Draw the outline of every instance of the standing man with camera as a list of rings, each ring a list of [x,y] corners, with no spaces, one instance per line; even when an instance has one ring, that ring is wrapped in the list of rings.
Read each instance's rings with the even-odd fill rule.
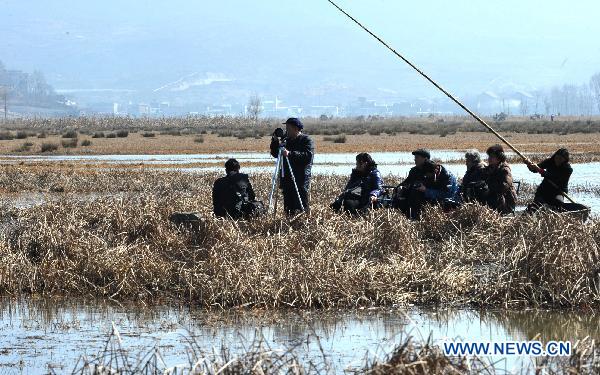
[[[270,146],[271,155],[278,158],[280,146],[281,148],[281,157],[288,160],[289,164],[284,160],[283,163],[283,173],[281,177],[280,186],[282,190],[284,203],[284,209],[287,214],[293,214],[303,211],[308,211],[309,207],[309,191],[312,165],[314,153],[314,144],[311,138],[302,133],[303,125],[301,121],[297,118],[290,118],[284,123],[286,126],[286,133],[282,134],[281,129],[276,130],[273,135]],[[292,171],[288,168],[291,166]]]

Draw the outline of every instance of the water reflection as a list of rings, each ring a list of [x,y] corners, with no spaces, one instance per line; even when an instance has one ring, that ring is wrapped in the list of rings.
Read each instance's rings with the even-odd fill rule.
[[[539,334],[542,340],[576,340],[588,336],[600,338],[600,317],[590,313],[576,312],[526,310],[521,311],[452,309],[407,309],[348,311],[206,311],[178,305],[166,305],[149,308],[131,305],[121,306],[107,303],[43,299],[39,300],[1,299],[0,307],[0,370],[20,363],[25,373],[38,373],[47,370],[48,363],[54,366],[65,365],[64,370],[70,370],[81,354],[91,355],[101,350],[113,323],[121,334],[123,346],[133,353],[145,353],[157,344],[167,364],[187,363],[190,338],[201,350],[210,351],[224,344],[234,352],[244,351],[250,342],[260,337],[272,348],[294,347],[300,358],[311,360],[322,357],[320,346],[324,351],[328,362],[339,372],[349,367],[360,367],[364,362],[365,355],[378,356],[388,353],[407,335],[426,340],[430,335],[434,341],[450,338],[460,338],[466,340],[499,341],[532,339]],[[514,359],[499,363],[504,370],[512,370],[523,364]]]

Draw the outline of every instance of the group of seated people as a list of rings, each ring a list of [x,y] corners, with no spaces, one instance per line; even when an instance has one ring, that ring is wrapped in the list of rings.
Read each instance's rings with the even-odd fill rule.
[[[514,212],[517,199],[511,171],[502,145],[495,145],[487,149],[487,166],[481,159],[479,152],[475,150],[466,152],[465,159],[467,170],[459,185],[456,177],[444,166],[431,160],[430,152],[424,149],[418,149],[413,152],[415,165],[404,180],[394,188],[390,198],[384,185],[383,178],[372,156],[367,153],[361,153],[356,156],[356,164],[343,191],[330,206],[333,210],[359,214],[371,209],[385,206],[400,209],[409,219],[419,219],[424,205],[440,205],[445,208],[454,208],[464,203],[475,202],[487,206],[503,215]],[[265,211],[261,203],[255,200],[255,195],[247,175],[239,172],[239,163],[233,158],[225,163],[227,175],[217,180],[213,188],[214,212],[216,216],[238,218],[261,214]],[[572,170],[569,161],[569,153],[567,149],[561,148],[549,158],[538,164],[528,163],[528,167],[531,172],[540,173],[544,179],[537,189],[533,203],[528,206],[528,211],[532,212],[544,205],[557,208],[563,204],[563,193],[568,192],[568,183]]]
[[[391,199],[386,196],[386,206],[400,209],[410,219],[418,219],[425,204],[436,204],[448,209],[454,208],[464,203],[475,202],[489,207],[504,215],[514,212],[517,198],[510,167],[502,145],[493,145],[486,150],[488,165],[484,164],[478,151],[474,150],[466,152],[465,159],[467,170],[460,185],[454,175],[442,165],[431,160],[430,151],[419,149],[413,152],[415,165],[410,171],[406,179],[394,189]],[[375,162],[369,154],[361,153],[356,156],[356,165],[344,190],[331,205],[332,209],[354,213],[360,213],[372,208],[384,206],[383,196],[386,192],[382,178]],[[538,164],[528,163],[529,170],[542,175],[544,179],[537,189],[533,203],[528,206],[528,211],[532,212],[544,205],[559,209],[563,202],[563,192],[568,192],[568,183],[572,170],[569,161],[569,153],[567,149],[561,148],[549,158]]]

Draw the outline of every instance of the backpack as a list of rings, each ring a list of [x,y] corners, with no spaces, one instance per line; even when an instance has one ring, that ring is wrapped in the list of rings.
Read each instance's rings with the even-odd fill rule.
[[[464,202],[478,202],[482,204],[485,204],[488,198],[489,194],[489,187],[485,181],[475,181],[468,184],[464,186],[463,197]]]
[[[238,186],[230,181],[228,180],[230,189],[233,193],[230,199],[230,203],[227,211],[233,219],[242,218],[257,217],[263,215],[266,211],[263,202],[255,200],[254,201],[250,201],[247,195],[242,193],[238,188]]]
[[[266,209],[262,201],[256,201],[258,200],[250,201],[247,199],[242,202],[242,210],[244,218],[257,217],[261,216],[266,213]]]

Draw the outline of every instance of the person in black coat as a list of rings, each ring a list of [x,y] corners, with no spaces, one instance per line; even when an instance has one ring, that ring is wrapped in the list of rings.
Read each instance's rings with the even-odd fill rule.
[[[533,210],[542,205],[547,205],[554,208],[558,208],[562,206],[564,200],[561,191],[568,194],[568,183],[573,170],[569,162],[570,159],[569,152],[566,148],[561,148],[554,153],[551,157],[538,164],[528,163],[529,170],[535,173],[539,173],[544,178],[536,191],[533,204],[528,209]]]
[[[213,209],[215,216],[220,217],[230,217],[234,219],[239,219],[245,215],[244,208],[244,202],[250,202],[255,201],[255,194],[247,174],[239,173],[240,165],[236,159],[229,159],[225,164],[226,176],[217,179],[214,183],[212,191]]]
[[[413,152],[415,166],[411,168],[408,175],[394,190],[393,203],[393,207],[399,209],[409,217],[414,219],[418,216],[416,212],[414,212],[413,206],[422,206],[423,193],[416,190],[419,187],[424,183],[426,176],[424,168],[423,169],[424,164],[430,161],[431,156],[429,151],[424,149],[418,149]]]
[[[460,188],[461,197],[463,202],[478,202],[482,204],[486,204],[487,194],[487,188],[485,172],[486,165],[482,161],[479,152],[476,150],[472,150],[465,153],[465,162],[467,170],[462,180]]]
[[[486,203],[488,207],[499,212],[503,215],[510,214],[514,212],[516,206],[517,196],[513,183],[512,171],[509,165],[502,145],[497,144],[488,148],[486,152],[488,156],[488,165],[485,169],[486,183],[488,189]]]
[[[413,153],[415,166],[411,168],[407,177],[401,182],[400,186],[407,188],[411,187],[413,185],[417,185],[423,182],[425,178],[425,173],[423,169],[424,164],[431,159],[430,151],[423,149],[418,149],[412,152]]]
[[[280,181],[280,188],[282,189],[284,204],[284,209],[287,214],[296,214],[304,208],[305,212],[309,210],[309,191],[310,185],[312,164],[314,155],[314,144],[311,138],[302,133],[303,125],[301,121],[297,118],[290,118],[284,123],[286,126],[286,137],[285,137],[282,151],[284,170],[283,176]],[[277,157],[281,143],[279,138],[273,135],[270,146],[270,150],[273,157]],[[289,169],[287,161],[285,159],[289,160],[294,176],[298,192],[297,194]],[[302,207],[298,198],[298,193],[302,203]]]
[[[378,170],[375,162],[368,153],[361,153],[356,156],[356,168],[353,169],[349,180],[342,193],[330,206],[336,210],[342,210],[352,213],[358,213],[372,207],[377,207],[379,197],[383,192],[383,182],[381,174]]]

